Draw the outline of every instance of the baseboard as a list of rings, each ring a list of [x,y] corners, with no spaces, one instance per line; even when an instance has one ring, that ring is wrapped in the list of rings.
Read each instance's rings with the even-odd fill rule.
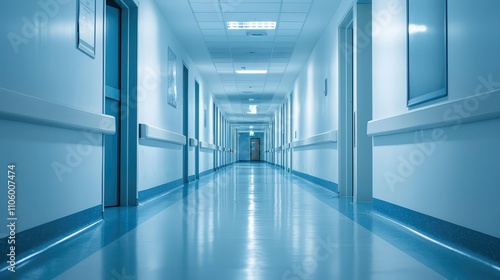
[[[10,246],[15,246],[15,250],[16,260],[18,261],[23,258],[42,250],[64,238],[89,226],[90,225],[102,220],[102,214],[103,208],[101,204],[93,207],[76,213],[29,229],[16,233],[15,238],[15,244],[8,244],[7,237],[0,239],[0,252],[2,252],[2,266],[7,263],[7,253],[10,252]]]
[[[162,194],[172,190],[182,185],[183,185],[183,179],[179,179],[162,185],[138,192],[138,197],[139,203],[149,200]]]
[[[188,181],[191,182],[195,181],[196,179],[195,175],[190,175],[192,176],[188,176]]]
[[[500,239],[468,228],[461,226],[421,213],[378,199],[373,198],[373,211],[381,215],[389,218],[446,245],[459,249],[467,254],[471,253],[488,259],[500,265]]]
[[[215,172],[215,171],[214,169],[211,169],[207,170],[203,172],[201,172],[199,176],[200,178],[211,174]]]
[[[295,170],[292,170],[292,174],[302,178],[313,183],[325,188],[330,191],[339,193],[338,192],[338,184],[330,181],[326,180],[307,174],[299,172]]]

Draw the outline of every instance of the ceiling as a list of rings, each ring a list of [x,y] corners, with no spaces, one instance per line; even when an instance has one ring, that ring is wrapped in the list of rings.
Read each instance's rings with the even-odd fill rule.
[[[272,118],[273,114],[290,92],[299,73],[320,37],[329,23],[341,1],[337,0],[156,0],[157,4],[177,37],[193,61],[214,97],[217,104],[227,119],[241,130],[249,130],[251,125],[256,132],[264,127]],[[277,21],[276,30],[228,30],[225,25],[229,21]],[[268,70],[268,74],[234,74],[237,69],[260,69]],[[257,105],[257,114],[249,114],[249,105]]]

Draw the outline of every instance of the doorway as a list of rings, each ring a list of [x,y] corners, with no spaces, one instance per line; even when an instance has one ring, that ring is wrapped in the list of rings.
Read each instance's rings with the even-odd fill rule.
[[[121,132],[120,128],[121,88],[121,8],[113,1],[108,0],[106,3],[106,22],[105,26],[106,34],[106,47],[105,88],[105,114],[115,117],[116,134],[112,135],[104,135],[104,207],[110,207],[119,206],[120,186],[120,138]]]
[[[200,120],[199,122],[200,115],[200,111],[199,113],[200,107],[200,88],[199,84],[195,79],[195,139],[200,139]],[[200,151],[199,144],[196,148],[195,157],[195,178],[199,180],[199,161]]]
[[[189,96],[189,71],[187,67],[183,64],[183,134],[189,139],[188,134],[189,136],[189,102],[188,104]],[[189,142],[188,145],[184,145],[183,152],[183,180],[184,184],[189,183]]]
[[[340,178],[339,192],[340,196],[350,197],[353,195],[354,163],[353,156],[354,144],[354,124],[353,119],[354,115],[353,90],[353,68],[354,60],[353,21],[353,11],[352,7],[340,25],[339,30],[339,91],[340,120],[339,123],[339,170],[339,180]]]
[[[260,161],[260,138],[251,138],[250,141],[250,160],[253,161]]]
[[[372,20],[372,9],[370,3],[355,3],[339,27],[339,55],[340,91],[339,102],[340,106],[339,145],[339,170],[340,182],[339,191],[341,196],[353,197],[353,201],[357,203],[368,203],[372,201],[372,139],[366,134],[367,124],[372,118],[372,57],[371,30],[358,29],[354,37],[353,26],[371,26]]]
[[[137,205],[137,156],[138,142],[129,139],[138,139],[137,120],[137,52],[138,10],[137,4],[132,0],[106,0],[104,23],[105,36],[104,41],[103,80],[103,112],[108,115],[114,116],[115,120],[116,134],[103,136],[103,175],[102,200],[103,210],[107,207]]]

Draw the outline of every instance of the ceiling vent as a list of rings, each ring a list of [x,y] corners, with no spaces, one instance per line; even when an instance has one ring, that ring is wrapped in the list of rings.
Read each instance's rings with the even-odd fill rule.
[[[266,31],[258,30],[254,30],[250,31],[246,31],[248,32],[246,33],[248,37],[263,37],[267,36],[267,32]]]

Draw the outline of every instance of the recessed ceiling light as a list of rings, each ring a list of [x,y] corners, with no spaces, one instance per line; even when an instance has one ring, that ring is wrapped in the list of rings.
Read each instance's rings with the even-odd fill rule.
[[[227,22],[227,29],[234,30],[242,29],[261,30],[269,30],[276,29],[276,22],[270,21],[254,21],[246,22],[231,21]]]
[[[238,70],[235,70],[235,73],[238,74],[267,74],[268,71],[266,70],[253,70],[242,69]]]
[[[251,114],[257,114],[257,109],[258,105],[249,105],[249,111],[246,113]]]

